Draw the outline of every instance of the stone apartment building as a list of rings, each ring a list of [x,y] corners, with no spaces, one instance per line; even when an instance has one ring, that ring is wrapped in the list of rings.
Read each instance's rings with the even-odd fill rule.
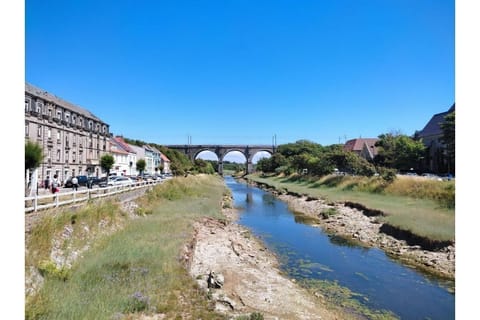
[[[61,181],[65,181],[69,177],[76,175],[100,176],[102,172],[100,165],[100,157],[110,149],[108,145],[110,136],[109,125],[94,115],[89,111],[30,84],[26,82],[25,87],[25,138],[40,145],[44,152],[44,158],[38,171],[38,178],[41,183],[48,175],[51,179],[56,173]]]

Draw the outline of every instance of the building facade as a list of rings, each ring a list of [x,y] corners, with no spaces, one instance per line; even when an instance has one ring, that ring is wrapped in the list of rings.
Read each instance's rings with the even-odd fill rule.
[[[109,125],[85,109],[73,104],[30,84],[25,83],[25,139],[38,143],[42,148],[44,155],[43,161],[38,169],[38,181],[44,181],[47,177],[52,178],[56,173],[60,181],[66,181],[69,177],[77,175],[100,176],[102,172],[100,165],[100,159],[109,149]]]
[[[438,174],[455,173],[455,159],[449,159],[446,150],[446,145],[442,142],[443,132],[441,126],[445,121],[445,116],[455,111],[455,102],[447,111],[433,115],[430,120],[421,131],[416,132],[416,137],[421,139],[426,148],[426,152],[424,160],[422,164],[422,171],[427,171]]]

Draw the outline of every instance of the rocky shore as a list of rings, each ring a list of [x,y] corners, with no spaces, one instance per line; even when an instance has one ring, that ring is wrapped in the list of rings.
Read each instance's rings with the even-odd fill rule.
[[[339,311],[327,306],[321,296],[315,296],[308,292],[293,281],[282,275],[278,267],[277,258],[270,252],[244,228],[235,223],[235,210],[224,210],[228,221],[224,222],[213,219],[205,218],[195,223],[195,235],[191,244],[186,246],[184,255],[190,274],[197,282],[200,287],[206,291],[215,305],[215,309],[232,317],[247,316],[253,313],[261,313],[265,319],[347,319]]]
[[[455,242],[429,242],[408,232],[400,230],[379,221],[380,211],[370,210],[354,203],[328,203],[320,199],[314,199],[304,195],[292,194],[279,192],[264,185],[256,185],[261,188],[266,189],[288,204],[291,210],[299,214],[299,219],[308,217],[309,223],[324,230],[331,235],[338,236],[368,247],[377,247],[383,250],[389,255],[414,268],[451,280],[455,280]]]

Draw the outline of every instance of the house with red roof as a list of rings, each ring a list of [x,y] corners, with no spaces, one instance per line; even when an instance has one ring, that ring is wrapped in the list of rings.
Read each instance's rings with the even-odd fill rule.
[[[368,161],[373,161],[374,157],[378,154],[377,146],[376,148],[375,143],[380,139],[376,138],[358,138],[356,139],[352,139],[347,141],[344,146],[344,150],[354,152]]]

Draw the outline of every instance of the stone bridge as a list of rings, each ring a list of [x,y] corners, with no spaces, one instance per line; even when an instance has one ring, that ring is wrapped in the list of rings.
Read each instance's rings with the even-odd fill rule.
[[[233,151],[237,151],[241,153],[245,156],[246,160],[246,169],[247,173],[251,173],[253,169],[252,159],[256,153],[264,151],[270,153],[271,155],[276,152],[276,147],[272,145],[165,145],[167,148],[179,151],[187,155],[192,162],[194,161],[198,154],[204,151],[210,151],[216,154],[218,158],[218,173],[223,175],[223,160],[226,154]]]

